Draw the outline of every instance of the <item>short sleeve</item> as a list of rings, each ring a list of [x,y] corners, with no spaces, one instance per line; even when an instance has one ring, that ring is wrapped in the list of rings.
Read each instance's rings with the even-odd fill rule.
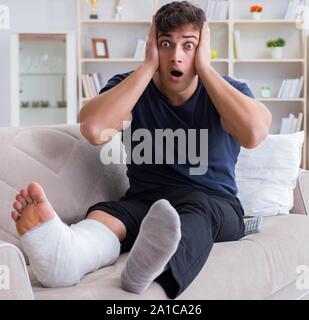
[[[252,98],[256,98],[255,97],[251,90],[247,84],[248,83],[240,82],[240,84],[236,87],[239,91],[248,96]]]
[[[241,82],[228,76],[224,76],[223,78],[238,90],[247,96],[251,97],[252,98],[256,98],[249,87],[246,82]]]
[[[131,74],[134,71],[129,71],[131,72],[120,74],[114,75],[113,77],[109,79],[106,85],[100,90],[99,94],[101,94],[116,86],[117,85]]]

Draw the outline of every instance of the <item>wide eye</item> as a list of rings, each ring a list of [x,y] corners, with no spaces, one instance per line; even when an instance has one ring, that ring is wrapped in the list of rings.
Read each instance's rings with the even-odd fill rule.
[[[194,47],[193,43],[189,42],[190,43],[186,43],[185,46],[186,49],[192,50]]]
[[[170,45],[168,41],[162,41],[161,43],[161,47],[166,48],[168,48]]]

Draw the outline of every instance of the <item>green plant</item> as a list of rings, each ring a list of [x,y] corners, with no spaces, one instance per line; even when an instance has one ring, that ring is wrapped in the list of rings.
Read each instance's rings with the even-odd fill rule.
[[[286,43],[284,39],[280,37],[279,38],[267,41],[266,45],[268,48],[277,47],[283,47],[285,44]]]

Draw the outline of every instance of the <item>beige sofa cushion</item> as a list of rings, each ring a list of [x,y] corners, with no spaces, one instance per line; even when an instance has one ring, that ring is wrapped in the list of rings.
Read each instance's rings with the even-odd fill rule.
[[[177,299],[264,299],[295,280],[297,276],[295,272],[297,265],[309,265],[309,251],[307,245],[309,241],[309,217],[302,215],[280,215],[264,218],[263,232],[244,237],[240,241],[220,243],[215,244],[204,267],[192,284],[180,295]],[[34,289],[35,299],[167,299],[165,293],[157,283],[153,283],[147,292],[141,295],[132,294],[122,290],[120,284],[120,274],[128,254],[122,254],[114,265],[88,275],[77,285],[69,288],[53,289],[42,288],[32,275],[32,281]]]

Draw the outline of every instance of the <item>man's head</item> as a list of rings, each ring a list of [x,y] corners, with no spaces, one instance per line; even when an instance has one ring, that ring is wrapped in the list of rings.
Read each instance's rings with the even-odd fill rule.
[[[205,12],[200,8],[193,5],[187,1],[178,2],[174,1],[163,6],[158,10],[155,16],[155,21],[157,32],[159,55],[159,70],[160,83],[168,90],[175,92],[183,91],[189,87],[196,75],[194,63],[196,50],[199,40],[201,28],[206,20]]]

